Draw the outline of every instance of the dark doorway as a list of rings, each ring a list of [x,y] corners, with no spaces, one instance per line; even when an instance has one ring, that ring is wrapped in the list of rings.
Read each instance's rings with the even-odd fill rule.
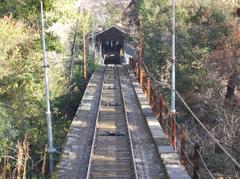
[[[111,41],[106,41],[103,46],[104,50],[104,64],[120,64],[120,56],[122,49],[122,44],[119,43],[119,41],[109,40]]]

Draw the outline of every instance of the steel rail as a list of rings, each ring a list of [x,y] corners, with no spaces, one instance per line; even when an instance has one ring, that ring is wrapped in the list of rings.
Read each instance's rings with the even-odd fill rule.
[[[92,162],[93,154],[96,141],[97,132],[97,128],[98,124],[100,111],[101,103],[102,95],[104,84],[105,76],[107,67],[105,67],[104,71],[104,75],[101,88],[99,102],[97,114],[95,125],[94,130],[94,134],[92,143],[90,155],[88,165],[88,167],[86,179],[89,179],[90,177]]]
[[[128,135],[130,144],[131,151],[132,157],[132,159],[134,170],[135,179],[138,179],[139,178],[137,173],[137,169],[135,161],[136,161],[135,158],[134,150],[133,145],[131,134],[131,132],[129,128],[130,125],[129,124],[128,116],[126,112],[126,104],[124,98],[124,94],[122,88],[121,76],[120,75],[118,65],[116,65],[119,79],[119,83],[121,94],[123,105],[123,109],[124,113],[127,126]]]

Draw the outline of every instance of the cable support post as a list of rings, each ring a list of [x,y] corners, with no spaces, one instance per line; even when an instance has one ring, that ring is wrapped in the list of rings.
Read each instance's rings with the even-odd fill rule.
[[[171,89],[171,113],[175,114],[176,110],[175,103],[175,67],[176,55],[175,57],[176,50],[175,48],[176,44],[175,33],[176,23],[175,25],[176,21],[176,0],[172,0],[172,9],[173,7],[172,12],[172,67],[171,82],[172,80]]]
[[[192,179],[199,179],[199,167],[200,169],[199,161],[200,155],[199,157],[199,152],[198,152],[200,148],[199,144],[197,142],[194,147],[194,155],[193,166],[194,164],[193,169],[193,175]]]
[[[44,16],[43,3],[41,0],[40,4],[41,8],[41,36],[42,40],[43,58],[44,73],[45,91],[46,109],[47,131],[48,129],[48,148],[51,153],[49,153],[49,161],[50,167],[49,165],[50,174],[52,173],[53,169],[53,156],[52,152],[54,149],[53,145],[52,130],[51,114],[50,107],[49,95],[48,72],[48,67],[46,55],[46,48],[45,37],[44,20]]]
[[[43,68],[49,68],[51,66],[48,64],[44,65],[43,64]]]
[[[50,148],[52,149],[48,148],[47,151],[49,154],[59,153],[58,152],[56,148]]]

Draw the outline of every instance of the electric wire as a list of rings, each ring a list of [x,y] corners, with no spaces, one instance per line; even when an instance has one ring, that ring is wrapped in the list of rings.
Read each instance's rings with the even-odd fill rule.
[[[202,162],[202,163],[209,174],[212,178],[213,179],[215,179],[214,175],[212,173],[207,166],[200,152],[198,151],[200,150],[197,150],[198,156],[199,154],[200,159]]]
[[[184,149],[183,151],[184,155],[191,166],[194,166],[191,160],[188,156],[186,151]]]

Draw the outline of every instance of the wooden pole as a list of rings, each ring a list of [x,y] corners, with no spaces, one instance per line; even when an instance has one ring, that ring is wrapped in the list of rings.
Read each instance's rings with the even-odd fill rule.
[[[43,178],[45,175],[46,162],[47,154],[47,145],[46,145],[44,154],[43,159],[43,161],[41,169],[41,174]]]

